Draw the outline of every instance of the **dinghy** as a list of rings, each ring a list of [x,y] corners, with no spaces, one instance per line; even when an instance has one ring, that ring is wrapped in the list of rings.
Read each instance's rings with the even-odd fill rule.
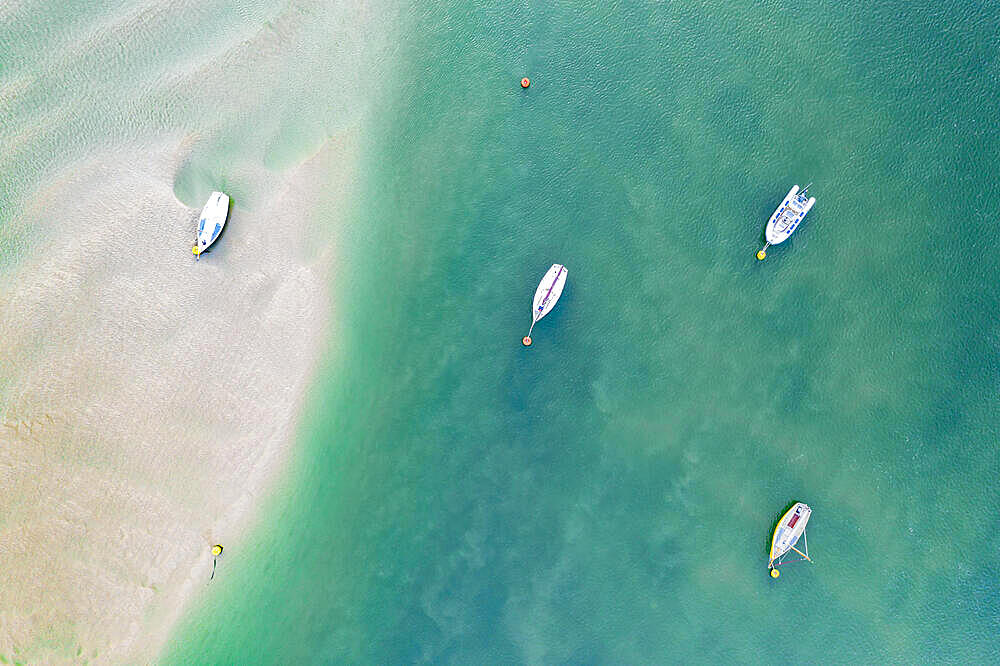
[[[765,233],[766,244],[757,254],[757,260],[763,260],[766,256],[766,251],[769,246],[780,244],[792,234],[804,218],[815,202],[815,197],[806,198],[805,194],[811,185],[810,183],[800,193],[798,185],[794,185],[772,215],[768,222]]]
[[[553,264],[540,282],[535,293],[532,309],[532,322],[528,334],[521,340],[524,346],[532,345],[531,333],[534,326],[538,321],[549,313],[559,299],[564,288],[568,272],[564,266],[559,264]]]
[[[784,563],[782,559],[788,552],[793,551],[801,555],[804,560],[812,562],[808,554],[807,538],[805,539],[805,529],[811,514],[811,508],[802,502],[798,502],[785,513],[779,521],[773,533],[768,567],[774,579],[780,575],[777,567]],[[804,539],[805,552],[799,551],[795,546],[800,538]]]
[[[209,198],[202,211],[200,218],[196,243],[193,249],[193,253],[198,256],[206,251],[218,238],[227,220],[229,210],[230,200],[227,195],[221,192],[213,192]]]

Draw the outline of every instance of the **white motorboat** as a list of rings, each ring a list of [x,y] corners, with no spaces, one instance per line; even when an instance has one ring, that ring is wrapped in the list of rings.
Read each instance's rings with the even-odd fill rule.
[[[523,346],[530,346],[532,342],[530,335],[535,324],[550,312],[560,297],[565,285],[568,273],[567,269],[561,264],[553,264],[539,283],[535,293],[532,309],[532,322],[527,336],[522,339]]]
[[[206,251],[218,238],[226,222],[229,212],[230,200],[228,196],[221,192],[213,192],[209,198],[202,211],[199,222],[196,243],[193,249],[193,253],[198,256]]]
[[[758,260],[763,260],[766,256],[766,251],[769,246],[782,243],[794,232],[816,201],[815,197],[805,197],[806,193],[810,185],[800,191],[798,186],[794,185],[772,215],[767,224],[765,234],[766,244],[757,254]]]
[[[796,552],[806,560],[811,561],[808,555],[807,539],[805,543],[805,552],[800,551],[795,547],[800,538],[804,537],[806,526],[811,514],[811,508],[802,502],[796,502],[782,517],[778,522],[773,534],[768,566],[771,571],[771,576],[775,578],[779,576],[777,566],[782,563],[782,557],[790,551]]]

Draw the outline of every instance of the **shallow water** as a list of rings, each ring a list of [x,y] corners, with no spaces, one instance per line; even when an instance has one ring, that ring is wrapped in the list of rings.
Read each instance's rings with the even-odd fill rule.
[[[535,3],[491,11],[443,6],[411,14],[391,103],[371,120],[365,192],[345,273],[345,331],[313,398],[298,464],[270,506],[251,547],[176,641],[171,659],[358,662],[711,663],[773,660],[776,630],[796,637],[781,643],[781,660],[828,662],[991,662],[998,628],[997,454],[996,199],[997,8],[963,3],[894,3],[869,9],[813,3],[747,8],[741,3],[580,7],[575,3]],[[816,564],[787,565],[779,582],[766,577],[767,544],[775,520],[796,499],[814,507],[808,539]],[[791,184],[809,181],[818,202],[794,238],[756,262],[764,222]],[[554,312],[536,328],[532,350],[520,348],[536,281],[554,260],[570,268],[569,285]]]
[[[192,586],[200,590],[210,571],[209,544],[235,542],[250,509],[290,449],[302,401],[331,329],[332,277],[358,156],[359,118],[372,96],[349,95],[357,78],[382,66],[383,32],[333,65],[328,60],[338,49],[316,46],[330,37],[361,40],[350,31],[367,24],[354,7],[197,4],[184,1],[66,6],[32,2],[4,3],[0,11],[0,483],[0,662],[149,663]],[[235,202],[222,238],[197,262],[191,252],[199,210],[213,189],[228,191]],[[309,78],[320,67],[339,82],[319,91]]]
[[[339,313],[323,375],[316,380],[292,467],[269,496],[250,539],[227,552],[215,580],[172,639],[166,663],[389,663],[419,661],[466,663],[709,663],[770,661],[781,637],[781,660],[835,663],[993,662],[1000,612],[997,472],[997,293],[998,9],[990,3],[896,2],[863,9],[812,2],[748,8],[742,3],[600,5],[554,2],[478,10],[463,3],[406,5],[395,14],[388,64],[368,92],[378,103],[359,117],[361,193],[345,231],[335,290]],[[808,543],[816,564],[788,564],[778,582],[766,577],[767,545],[775,520],[796,499],[813,506]],[[755,262],[766,218],[792,183],[811,182],[818,202],[792,239]],[[536,282],[553,261],[569,267],[569,283],[556,309],[535,329],[532,349],[521,348]],[[249,92],[220,123],[219,135],[238,152],[261,123],[283,126],[266,105],[244,119]],[[320,104],[284,112],[302,129],[277,132],[268,157],[277,164],[310,145],[308,127],[324,113]],[[276,66],[314,82],[334,52]],[[248,86],[272,80],[244,74]]]

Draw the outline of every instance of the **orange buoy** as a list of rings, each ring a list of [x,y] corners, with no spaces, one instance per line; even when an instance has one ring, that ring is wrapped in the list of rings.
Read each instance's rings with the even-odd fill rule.
[[[525,77],[521,79],[521,87],[524,88],[528,88],[530,84],[530,79],[526,77]]]
[[[531,346],[532,342],[532,340],[530,336],[525,336],[522,340],[522,344],[526,347]]]

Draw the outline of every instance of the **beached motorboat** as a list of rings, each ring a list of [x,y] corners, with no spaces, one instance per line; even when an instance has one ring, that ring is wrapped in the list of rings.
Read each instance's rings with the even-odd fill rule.
[[[773,534],[768,566],[771,571],[771,576],[776,578],[779,576],[777,566],[782,563],[782,558],[786,553],[793,551],[799,554],[806,560],[811,561],[808,555],[807,539],[804,542],[805,552],[800,551],[795,547],[800,538],[805,537],[805,529],[811,514],[811,508],[802,502],[798,502],[789,509],[778,522]]]
[[[226,222],[228,216],[230,201],[229,197],[221,192],[212,192],[202,211],[200,218],[196,243],[193,249],[193,253],[198,256],[206,251],[218,238]]]
[[[769,246],[780,244],[792,234],[804,218],[815,202],[815,197],[805,197],[810,184],[800,191],[798,186],[794,185],[769,219],[765,233],[766,244],[757,254],[758,260],[763,260],[766,256],[766,251]]]
[[[553,264],[539,283],[535,293],[532,309],[532,322],[527,336],[522,339],[522,343],[526,346],[530,346],[532,342],[530,335],[535,324],[550,312],[559,299],[564,288],[568,272],[564,266],[559,264]]]

